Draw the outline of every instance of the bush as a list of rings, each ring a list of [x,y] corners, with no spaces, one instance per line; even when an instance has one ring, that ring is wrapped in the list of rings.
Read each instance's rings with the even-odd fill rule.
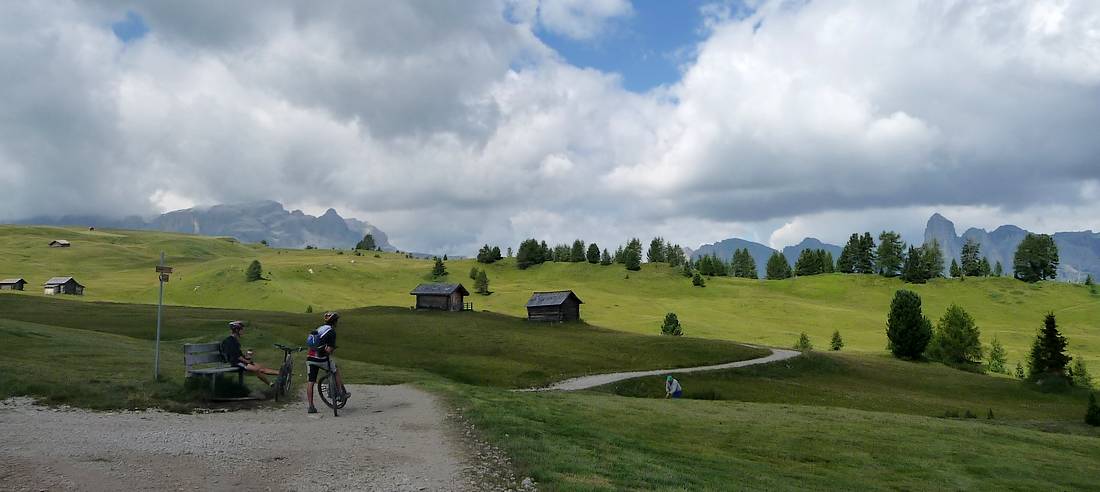
[[[915,292],[904,290],[899,290],[892,301],[887,326],[887,335],[890,349],[894,356],[899,358],[914,359],[919,358],[924,352],[927,347],[932,335],[931,322],[921,313],[921,299]]]
[[[705,281],[703,277],[697,272],[695,272],[692,277],[692,282],[693,286],[700,287],[705,287]]]
[[[313,310],[312,305],[307,305],[307,307],[305,311],[305,313],[310,314],[308,313],[313,313]]]
[[[840,351],[844,344],[844,343],[839,332],[839,330],[835,330],[832,336],[830,343],[830,349],[833,351]]]
[[[258,260],[253,260],[250,264],[246,270],[246,281],[251,282],[255,281],[262,280],[262,274],[263,270],[261,264]]]
[[[1095,394],[1090,393],[1089,400],[1085,417],[1085,423],[1091,426],[1100,426],[1100,407],[1097,403]]]
[[[800,351],[809,351],[813,349],[813,345],[805,332],[802,332],[799,337],[799,338],[793,348]]]
[[[472,267],[469,273],[469,278],[473,280],[476,280],[478,276],[478,272],[479,272],[478,268],[475,266],[476,267]]]
[[[972,317],[959,306],[952,304],[937,323],[935,333],[928,351],[931,358],[935,359],[950,365],[959,365],[968,366],[981,363],[982,351],[980,340],[980,332]]]
[[[675,336],[683,336],[682,328],[675,313],[670,312],[667,313],[661,328],[662,335]]]
[[[1014,372],[1014,376],[1018,379],[1022,379],[1020,380],[1026,379],[1026,375],[1025,371],[1021,362],[1017,362]]]

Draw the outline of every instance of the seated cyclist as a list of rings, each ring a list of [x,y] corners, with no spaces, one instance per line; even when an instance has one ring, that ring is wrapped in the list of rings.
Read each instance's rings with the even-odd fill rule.
[[[339,320],[339,314],[335,312],[328,312],[323,315],[324,324],[315,330],[320,341],[314,347],[310,348],[307,357],[308,379],[307,389],[308,413],[317,413],[314,403],[314,389],[320,369],[331,370],[334,374],[337,387],[343,389],[341,398],[346,399],[350,394],[344,388],[341,374],[332,355],[336,347],[335,336],[336,338],[335,328]]]
[[[278,371],[263,366],[254,362],[251,355],[251,351],[247,354],[243,353],[241,347],[240,338],[246,325],[241,321],[234,321],[229,323],[231,333],[221,344],[221,352],[225,358],[227,363],[238,367],[242,370],[254,374],[265,383],[271,386],[272,384],[265,375],[279,375]]]

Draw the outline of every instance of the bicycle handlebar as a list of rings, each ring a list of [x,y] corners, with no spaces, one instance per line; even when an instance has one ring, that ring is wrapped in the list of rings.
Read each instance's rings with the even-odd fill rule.
[[[289,347],[281,344],[275,343],[273,346],[285,352],[300,352],[304,350],[304,347]]]

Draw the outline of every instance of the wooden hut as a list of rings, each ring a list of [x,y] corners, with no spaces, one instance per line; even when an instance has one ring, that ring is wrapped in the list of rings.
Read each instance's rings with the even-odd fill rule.
[[[65,294],[70,295],[82,295],[85,287],[77,282],[73,277],[55,277],[48,280],[44,285],[44,293],[47,295]]]
[[[528,320],[533,321],[552,322],[575,321],[580,319],[580,304],[583,303],[572,290],[544,292],[535,292],[526,305],[528,312]]]
[[[464,297],[471,295],[461,284],[428,283],[418,285],[410,294],[416,296],[416,309],[432,309],[448,311],[460,311],[472,309],[472,305],[467,305],[464,301]]]
[[[71,243],[67,240],[54,240],[49,243],[49,247],[58,247],[63,248],[70,247]]]
[[[25,286],[28,283],[22,278],[13,278],[11,279],[6,279],[0,280],[0,290],[14,290],[23,291]]]

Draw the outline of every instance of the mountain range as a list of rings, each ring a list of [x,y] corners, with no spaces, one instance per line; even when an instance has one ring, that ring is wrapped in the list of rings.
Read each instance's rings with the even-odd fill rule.
[[[308,245],[320,248],[352,248],[367,234],[372,234],[377,246],[388,251],[396,250],[389,242],[385,233],[369,223],[352,218],[344,219],[331,207],[319,217],[306,214],[299,210],[287,211],[282,204],[274,201],[255,202],[198,207],[173,211],[147,219],[137,216],[118,218],[72,215],[57,217],[37,217],[20,221],[19,224],[50,225],[74,225],[110,228],[149,230],[232,237],[244,242],[255,243],[266,241],[271,247],[292,248],[303,248]]]

